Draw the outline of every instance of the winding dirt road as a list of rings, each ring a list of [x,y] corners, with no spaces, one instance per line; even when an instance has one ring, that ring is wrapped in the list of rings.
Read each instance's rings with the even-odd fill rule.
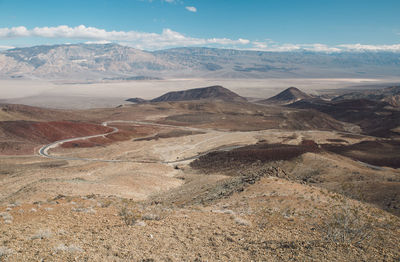
[[[39,149],[38,154],[43,157],[61,160],[77,160],[84,161],[107,162],[123,162],[146,163],[158,163],[169,164],[182,162],[195,159],[205,154],[201,154],[187,158],[174,161],[161,161],[139,160],[130,160],[98,159],[71,157],[57,156],[51,155],[48,151],[61,145],[64,143],[69,142],[84,140],[100,137],[105,137],[108,135],[114,134],[120,130],[116,127],[109,126],[109,124],[116,123],[126,123],[142,125],[147,125],[163,127],[169,127],[178,128],[191,131],[202,131],[200,132],[208,131],[212,131],[209,129],[204,129],[178,126],[148,122],[138,121],[112,120],[114,121],[107,121],[102,123],[103,126],[109,127],[113,129],[112,131],[107,133],[96,135],[72,138],[56,141],[52,143],[43,146]],[[204,141],[200,143],[207,142]]]

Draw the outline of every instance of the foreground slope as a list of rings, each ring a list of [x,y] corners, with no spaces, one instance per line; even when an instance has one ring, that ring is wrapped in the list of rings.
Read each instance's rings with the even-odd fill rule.
[[[0,223],[1,230],[6,233],[1,235],[0,240],[7,245],[1,247],[2,257],[5,261],[49,259],[53,260],[132,261],[226,260],[233,261],[267,260],[272,261],[290,261],[307,260],[330,261],[381,260],[395,261],[400,255],[398,245],[400,240],[399,219],[375,208],[317,188],[293,182],[277,177],[281,172],[263,170],[256,175],[248,172],[242,174],[250,178],[241,183],[231,179],[222,181],[220,176],[210,174],[206,177],[208,184],[199,179],[199,174],[187,174],[182,177],[188,181],[180,190],[186,200],[200,196],[198,190],[202,190],[202,195],[212,196],[216,189],[216,195],[210,201],[199,204],[192,204],[164,202],[164,198],[169,197],[169,193],[159,195],[154,201],[135,202],[115,197],[102,197],[95,195],[71,197],[61,196],[34,204],[11,205],[2,215],[10,223]],[[234,188],[233,193],[226,195],[222,194],[226,188]]]

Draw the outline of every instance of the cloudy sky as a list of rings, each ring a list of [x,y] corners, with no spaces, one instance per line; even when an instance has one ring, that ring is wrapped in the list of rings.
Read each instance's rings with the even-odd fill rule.
[[[77,43],[102,43],[113,42],[147,50],[154,50],[182,46],[200,46],[275,51],[287,51],[303,49],[315,51],[334,52],[346,50],[379,50],[400,51],[400,0],[184,0],[21,0],[0,0],[0,49],[46,44]]]

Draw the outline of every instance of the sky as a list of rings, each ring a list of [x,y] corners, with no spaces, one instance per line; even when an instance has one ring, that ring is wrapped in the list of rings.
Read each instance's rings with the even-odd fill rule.
[[[78,0],[0,0],[0,49],[38,45],[77,43],[107,43],[111,42],[146,50],[155,50],[186,46],[198,46],[268,51],[282,51],[305,50],[327,52],[336,52],[352,50],[400,51],[400,0]]]

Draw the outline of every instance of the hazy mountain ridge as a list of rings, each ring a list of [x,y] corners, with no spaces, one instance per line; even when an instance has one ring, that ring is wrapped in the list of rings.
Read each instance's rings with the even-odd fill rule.
[[[180,78],[187,77],[220,78],[256,78],[281,77],[387,77],[400,75],[400,53],[386,52],[351,52],[329,53],[302,51],[288,52],[266,52],[194,47],[188,48],[178,48],[149,52],[115,44],[75,44],[69,45],[38,46],[12,49],[0,53],[0,77],[28,77],[50,79],[89,79],[94,80],[158,78]]]

